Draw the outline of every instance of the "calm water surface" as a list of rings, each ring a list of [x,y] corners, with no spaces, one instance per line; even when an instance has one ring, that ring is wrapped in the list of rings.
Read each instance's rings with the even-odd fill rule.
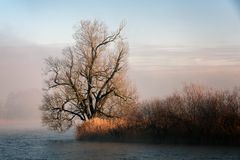
[[[117,143],[108,143],[86,142],[81,142],[74,140],[74,136],[70,133],[64,134],[57,134],[46,131],[21,131],[1,132],[0,130],[0,160],[31,160],[29,159],[38,160],[82,160],[109,160],[113,159],[130,160],[192,160],[240,160],[240,147],[220,147],[212,146],[210,147],[198,146],[170,145],[161,145],[139,144]]]

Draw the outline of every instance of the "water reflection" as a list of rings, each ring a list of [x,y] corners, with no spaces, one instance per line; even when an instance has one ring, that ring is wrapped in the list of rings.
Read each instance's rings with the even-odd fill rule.
[[[136,160],[140,159],[153,160],[175,160],[184,159],[188,160],[193,159],[205,160],[212,159],[218,159],[223,160],[227,159],[240,160],[240,148],[236,147],[202,146],[194,146],[172,145],[155,145],[145,144],[123,143],[111,143],[89,142],[79,142],[75,140],[72,134],[67,134],[63,135],[55,134],[48,132],[43,132],[35,131],[33,132],[28,132],[20,133],[18,132],[9,134],[3,133],[0,134],[0,160],[20,159],[30,159],[39,160],[48,159],[52,160],[54,159],[65,160],[69,159],[98,160],[125,159]]]

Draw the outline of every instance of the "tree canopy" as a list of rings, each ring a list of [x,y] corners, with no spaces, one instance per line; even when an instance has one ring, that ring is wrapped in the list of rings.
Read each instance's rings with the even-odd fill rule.
[[[64,49],[61,57],[50,57],[46,59],[46,78],[45,82],[47,86],[44,92],[42,104],[40,108],[42,112],[42,122],[53,130],[64,131],[68,129],[78,119],[85,121],[94,117],[105,117],[107,118],[120,117],[126,114],[130,108],[134,106],[136,97],[134,89],[130,85],[126,76],[127,65],[128,45],[126,41],[122,36],[122,31],[125,26],[121,24],[115,32],[108,32],[106,25],[104,23],[94,20],[96,21],[81,21],[76,31],[73,36],[75,43],[71,46]]]

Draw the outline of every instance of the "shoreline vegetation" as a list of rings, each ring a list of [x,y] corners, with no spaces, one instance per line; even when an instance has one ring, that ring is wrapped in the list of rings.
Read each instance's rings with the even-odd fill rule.
[[[76,31],[73,35],[74,43],[62,50],[62,57],[50,57],[46,59],[45,84],[43,99],[40,108],[42,112],[42,123],[51,129],[60,132],[67,131],[75,122],[82,121],[81,125],[77,126],[76,131],[76,139],[83,140],[114,141],[162,143],[197,144],[223,144],[240,145],[240,88],[235,88],[231,90],[223,90],[208,88],[192,84],[185,86],[180,92],[175,92],[167,97],[159,99],[153,99],[139,103],[135,87],[132,85],[127,76],[127,59],[129,51],[128,43],[124,37],[122,32],[126,24],[123,21],[115,31],[109,32],[107,27],[103,22],[97,21],[84,20],[76,27]]]
[[[127,115],[125,117],[112,119],[102,118],[94,118],[87,121],[76,127],[76,138],[81,141],[99,141],[134,142],[149,143],[172,144],[176,144],[225,145],[240,145],[240,88],[235,88],[231,90],[221,90],[208,88],[192,84],[184,87],[180,92],[176,92],[169,96],[161,99],[156,99],[142,102]]]

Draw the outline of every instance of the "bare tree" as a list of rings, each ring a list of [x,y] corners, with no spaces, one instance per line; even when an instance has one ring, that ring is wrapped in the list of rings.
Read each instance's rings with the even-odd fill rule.
[[[44,92],[43,103],[40,109],[42,110],[43,114],[42,118],[43,124],[48,125],[52,130],[64,131],[71,127],[74,121],[78,119],[85,121],[97,116],[113,118],[123,116],[135,103],[135,92],[126,79],[127,58],[128,52],[128,45],[122,37],[121,35],[124,25],[120,25],[116,32],[108,33],[107,28],[103,23],[96,21],[81,21],[80,25],[73,36],[75,41],[74,45],[63,50],[63,56],[60,58],[49,57],[46,61],[47,66],[46,79],[47,88]]]

